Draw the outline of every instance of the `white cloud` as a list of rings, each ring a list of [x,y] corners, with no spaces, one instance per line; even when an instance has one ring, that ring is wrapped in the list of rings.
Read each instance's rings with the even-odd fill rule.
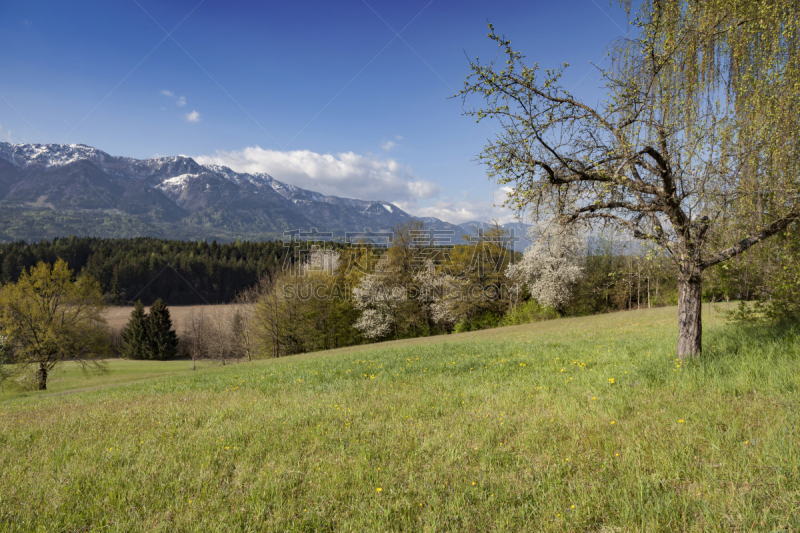
[[[194,110],[184,116],[187,122],[193,122],[195,123],[200,121],[200,113]]]
[[[484,202],[459,202],[437,201],[434,205],[415,209],[409,206],[409,209],[404,209],[419,217],[434,217],[447,222],[458,224],[469,221],[483,221],[491,219],[491,209],[486,206]]]
[[[393,138],[396,140],[388,140],[381,143],[381,147],[384,151],[389,152],[398,145],[396,141],[403,141],[403,135],[397,135]]]
[[[4,130],[1,124],[0,127],[0,141],[4,141],[10,143],[12,143],[12,139],[11,132],[8,130]]]
[[[503,186],[493,191],[493,202],[495,206],[501,207],[506,201],[509,197],[514,191],[514,188],[507,186]]]
[[[181,96],[177,97],[173,91],[165,89],[165,90],[160,91],[160,94],[167,96],[175,101],[176,106],[181,107],[185,106],[187,102],[185,96]]]
[[[447,222],[458,224],[470,221],[489,222],[496,218],[501,224],[517,221],[517,216],[509,209],[501,206],[511,191],[510,187],[503,187],[492,191],[492,202],[476,196],[468,195],[461,200],[437,200],[431,205],[421,207],[399,204],[402,209],[418,217],[435,217]]]
[[[305,150],[285,152],[263,149],[257,146],[235,151],[217,151],[215,155],[194,157],[199,164],[214,164],[226,166],[238,172],[255,173],[268,173],[276,179],[301,187],[330,195],[368,200],[383,200],[415,207],[418,201],[434,197],[442,190],[437,184],[416,177],[409,166],[403,165],[392,159],[383,159],[372,155],[364,156],[350,152],[333,154],[321,154]]]

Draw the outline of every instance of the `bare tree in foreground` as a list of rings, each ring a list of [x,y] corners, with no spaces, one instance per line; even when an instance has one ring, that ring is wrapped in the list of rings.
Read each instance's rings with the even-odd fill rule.
[[[476,59],[461,93],[467,115],[498,120],[503,131],[487,145],[480,158],[488,165],[490,176],[514,187],[508,204],[537,218],[555,216],[564,224],[608,225],[659,246],[679,270],[679,358],[701,354],[701,303],[703,272],[783,230],[800,216],[800,7],[798,2],[722,0],[691,2],[687,0],[662,0],[636,4],[635,37],[611,44],[612,69],[600,71],[606,83],[609,98],[596,104],[584,102],[559,84],[563,69],[540,71],[538,64],[526,66],[524,57],[490,27],[490,38],[500,44],[498,58],[486,65]],[[485,100],[483,108],[469,108],[467,101],[473,94]]]

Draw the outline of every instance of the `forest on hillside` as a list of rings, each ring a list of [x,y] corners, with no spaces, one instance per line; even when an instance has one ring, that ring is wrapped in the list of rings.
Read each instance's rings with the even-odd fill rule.
[[[308,258],[307,251],[316,245],[343,252],[348,247],[342,243],[294,243],[278,241],[255,242],[245,241],[223,244],[215,242],[169,240],[143,237],[126,239],[110,239],[87,237],[67,237],[30,243],[20,241],[0,245],[0,283],[15,283],[23,271],[43,262],[52,265],[60,257],[75,274],[90,276],[98,282],[108,304],[129,305],[140,299],[147,306],[160,298],[170,305],[193,305],[229,303],[264,277],[270,278]],[[630,239],[601,235],[589,238],[580,250],[581,275],[570,285],[569,296],[562,310],[567,317],[628,309],[677,304],[677,272],[672,262]],[[769,299],[779,283],[784,286],[794,271],[793,255],[798,241],[793,227],[784,236],[725,265],[710,270],[704,293],[704,300],[746,300]],[[499,238],[510,264],[522,258],[523,253],[513,252],[510,243],[503,244],[504,229],[498,228],[472,236],[473,244],[454,246],[448,257],[461,263],[450,266],[462,273],[478,267],[474,259],[480,242]],[[501,302],[491,306],[492,322],[496,322],[506,309],[514,307],[498,292]],[[425,255],[424,247],[417,246],[416,254]],[[395,234],[410,230],[398,227]]]
[[[99,283],[109,304],[128,304],[138,300],[148,305],[160,297],[170,305],[193,305],[230,302],[242,291],[251,286],[270,269],[280,268],[290,249],[281,242],[238,242],[227,244],[209,243],[202,241],[182,241],[148,238],[114,239],[66,237],[32,243],[18,242],[0,245],[0,280],[4,283],[16,282],[23,270],[31,268],[39,262],[54,264],[57,259],[62,258],[73,272],[91,275]]]

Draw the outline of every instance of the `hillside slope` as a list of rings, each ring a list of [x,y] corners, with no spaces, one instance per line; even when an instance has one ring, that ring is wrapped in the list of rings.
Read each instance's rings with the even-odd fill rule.
[[[800,527],[800,447],[793,428],[800,427],[800,350],[798,329],[743,329],[723,324],[716,308],[707,308],[706,353],[701,360],[682,365],[675,361],[676,309],[668,308],[563,320],[442,337],[393,342],[255,363],[213,367],[104,389],[63,395],[33,395],[0,401],[0,431],[5,449],[0,461],[0,530],[87,530],[107,527],[130,531],[635,531],[794,530]]]

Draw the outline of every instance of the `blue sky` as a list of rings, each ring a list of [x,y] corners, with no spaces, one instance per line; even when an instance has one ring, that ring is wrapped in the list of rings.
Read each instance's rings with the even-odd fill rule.
[[[276,2],[123,0],[70,2],[5,0],[0,6],[0,140],[18,143],[84,143],[113,154],[139,158],[183,154],[243,171],[266,171],[276,178],[328,194],[390,201],[415,214],[435,216],[453,222],[498,217],[505,221],[511,215],[495,206],[503,196],[474,159],[494,131],[462,115],[460,100],[447,98],[460,88],[469,70],[468,57],[492,58],[496,49],[487,36],[487,19],[533,62],[544,68],[570,62],[563,84],[590,102],[603,97],[598,76],[589,63],[603,64],[607,44],[628,28],[624,14],[605,0],[575,0],[570,2],[409,0],[398,2],[368,0]]]

